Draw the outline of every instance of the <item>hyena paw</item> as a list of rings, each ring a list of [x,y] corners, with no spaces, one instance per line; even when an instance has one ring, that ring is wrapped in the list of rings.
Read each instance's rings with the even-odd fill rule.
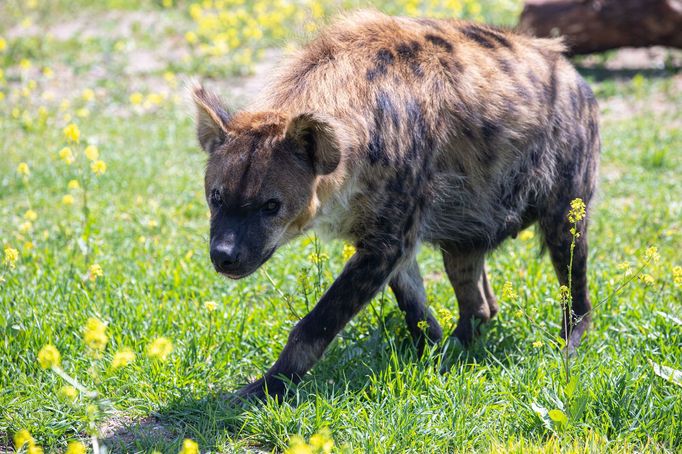
[[[478,315],[460,316],[458,323],[452,335],[458,339],[464,346],[470,345],[473,340],[480,332],[481,325],[489,321],[491,317],[488,312]]]
[[[575,354],[577,348],[581,343],[583,338],[586,334],[589,329],[591,322],[591,318],[588,316],[584,316],[575,323],[570,332],[570,336],[565,336],[567,335],[563,327],[561,331],[561,336],[567,343],[566,347],[569,354]]]
[[[233,400],[237,402],[256,401],[265,401],[268,395],[272,397],[283,397],[286,391],[284,383],[279,379],[272,377],[267,378],[263,377],[239,389],[233,396]]]

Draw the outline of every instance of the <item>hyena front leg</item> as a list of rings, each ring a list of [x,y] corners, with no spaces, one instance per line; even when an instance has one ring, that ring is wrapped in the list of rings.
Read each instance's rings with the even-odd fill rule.
[[[422,354],[426,341],[436,343],[442,338],[442,330],[438,322],[426,304],[426,294],[417,261],[413,258],[394,274],[389,284],[397,300],[399,308],[404,312],[408,328],[417,345],[418,353]],[[428,326],[424,331],[419,326],[419,321],[426,321]]]
[[[446,272],[454,289],[459,308],[459,320],[453,334],[465,345],[470,343],[476,333],[478,323],[485,323],[495,316],[498,311],[498,305],[487,278],[484,265],[484,252],[463,255],[444,245],[442,253]]]
[[[393,244],[382,244],[381,249],[359,247],[342,272],[309,314],[299,321],[291,332],[287,343],[276,362],[261,379],[241,389],[237,394],[243,398],[262,398],[267,394],[280,396],[284,394],[286,381],[299,382],[305,373],[317,362],[333,339],[343,328],[384,286],[405,255],[411,256],[411,249],[400,240]]]

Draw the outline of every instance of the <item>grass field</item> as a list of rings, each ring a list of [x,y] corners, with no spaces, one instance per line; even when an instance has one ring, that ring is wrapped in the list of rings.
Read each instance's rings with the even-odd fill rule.
[[[590,289],[595,308],[593,330],[570,362],[570,381],[557,340],[560,318],[559,287],[548,258],[541,255],[532,229],[503,245],[487,262],[493,287],[501,300],[501,312],[475,344],[466,350],[453,341],[419,359],[391,292],[382,293],[348,327],[287,401],[231,409],[220,396],[263,373],[276,358],[293,324],[310,308],[343,266],[343,243],[322,243],[312,233],[279,251],[259,273],[235,283],[215,274],[208,258],[208,216],[203,194],[204,155],[196,143],[190,109],[182,100],[182,76],[212,76],[223,94],[237,103],[256,92],[278,53],[267,49],[290,42],[293,23],[314,32],[315,18],[347,4],[304,2],[310,12],[300,17],[277,3],[282,18],[270,18],[261,31],[225,38],[232,51],[203,47],[221,28],[190,3],[125,1],[7,1],[0,5],[0,450],[13,452],[15,435],[25,428],[46,452],[63,452],[76,439],[90,446],[93,435],[112,452],[177,452],[186,438],[197,442],[201,451],[222,452],[304,450],[295,437],[333,438],[336,450],[348,452],[682,452],[682,201],[682,76],[679,53],[612,53],[578,61],[597,94],[603,112],[601,183],[591,222]],[[419,256],[430,302],[444,326],[452,326],[457,305],[436,251],[425,247]],[[499,22],[512,22],[519,1],[462,1],[453,14]],[[61,353],[60,369],[41,368],[37,353],[48,344]],[[384,2],[386,10],[419,14],[418,2]],[[70,388],[61,371],[78,380],[84,390]],[[643,55],[634,70],[626,62]],[[447,15],[447,6],[430,12]],[[247,25],[249,14],[237,14]]]

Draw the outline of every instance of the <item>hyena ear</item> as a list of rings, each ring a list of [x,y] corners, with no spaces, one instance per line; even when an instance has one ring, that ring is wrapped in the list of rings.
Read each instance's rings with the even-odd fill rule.
[[[316,175],[326,175],[334,171],[341,161],[342,150],[344,146],[344,134],[342,126],[332,118],[319,114],[305,113],[292,118],[287,126],[286,137],[301,145],[305,153],[304,157],[311,162]]]
[[[196,122],[196,128],[198,140],[202,148],[210,154],[214,152],[218,147],[224,143],[227,137],[227,125],[229,122],[231,114],[216,95],[204,89],[202,86],[198,85],[192,89],[192,96],[197,109]]]

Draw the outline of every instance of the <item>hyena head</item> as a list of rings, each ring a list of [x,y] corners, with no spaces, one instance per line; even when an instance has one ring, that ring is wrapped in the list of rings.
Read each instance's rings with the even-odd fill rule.
[[[277,248],[298,234],[312,218],[317,205],[316,188],[320,177],[335,171],[341,159],[341,148],[334,120],[317,114],[300,114],[291,116],[275,111],[230,113],[216,96],[199,87],[192,91],[197,110],[197,136],[202,147],[209,155],[205,177],[205,193],[211,214],[210,229],[210,258],[216,270],[232,279],[239,279],[252,273],[271,257]]]

